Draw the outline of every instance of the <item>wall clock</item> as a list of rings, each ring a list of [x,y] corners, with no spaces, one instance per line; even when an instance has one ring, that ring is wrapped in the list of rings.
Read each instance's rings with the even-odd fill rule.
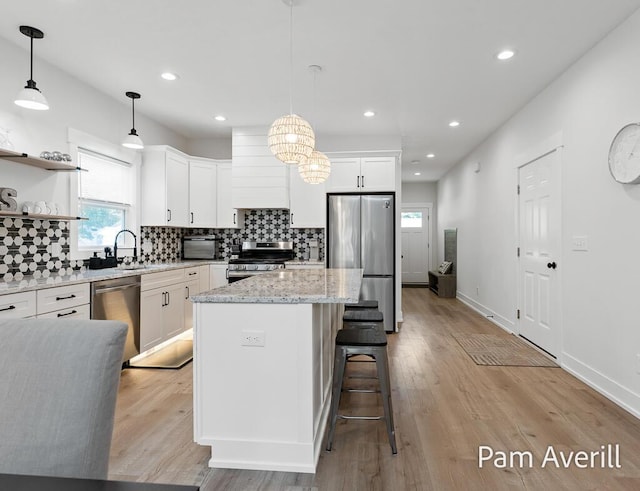
[[[630,123],[620,129],[614,138],[610,147],[608,160],[610,173],[616,181],[625,184],[635,184],[640,183],[640,123]]]

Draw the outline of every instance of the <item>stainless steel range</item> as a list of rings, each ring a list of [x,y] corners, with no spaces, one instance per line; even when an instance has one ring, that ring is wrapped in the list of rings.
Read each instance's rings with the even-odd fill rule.
[[[243,242],[238,258],[230,259],[228,266],[228,278],[230,283],[260,274],[279,269],[283,269],[286,261],[292,260],[294,256],[293,249],[293,242]]]

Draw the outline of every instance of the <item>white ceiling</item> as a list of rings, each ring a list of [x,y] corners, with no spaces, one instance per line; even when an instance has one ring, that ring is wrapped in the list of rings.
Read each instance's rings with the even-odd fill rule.
[[[322,135],[393,135],[402,137],[403,181],[437,180],[441,175],[640,6],[640,0],[298,0],[294,8],[294,111],[310,120],[322,142]],[[30,25],[44,30],[45,38],[35,43],[35,58],[43,58],[125,104],[124,91],[133,90],[143,94],[135,108],[188,138],[229,138],[233,126],[266,125],[289,110],[289,7],[279,0],[31,0],[4,4],[0,18],[0,36],[28,50],[28,41],[18,30],[18,25]],[[504,47],[514,48],[518,55],[508,62],[498,62],[493,56]],[[167,69],[181,75],[177,82],[166,82],[158,76]],[[315,106],[311,63],[323,66],[315,84]],[[374,119],[362,117],[367,108],[376,111]],[[221,124],[212,117],[222,113],[229,119]],[[462,121],[456,129],[447,127],[452,118]],[[429,151],[437,155],[432,159],[424,158]],[[144,139],[144,128],[137,128]]]

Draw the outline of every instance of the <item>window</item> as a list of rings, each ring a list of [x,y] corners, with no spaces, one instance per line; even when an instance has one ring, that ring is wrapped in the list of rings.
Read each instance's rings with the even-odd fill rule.
[[[401,228],[421,228],[423,223],[423,211],[413,211],[409,212],[401,212]]]
[[[78,148],[78,165],[87,172],[78,172],[78,215],[88,219],[78,222],[77,243],[78,251],[100,251],[107,247],[113,247],[116,234],[124,228],[135,228],[135,223],[133,207],[135,203],[136,177],[135,167],[130,164],[105,155],[93,152],[82,148]]]

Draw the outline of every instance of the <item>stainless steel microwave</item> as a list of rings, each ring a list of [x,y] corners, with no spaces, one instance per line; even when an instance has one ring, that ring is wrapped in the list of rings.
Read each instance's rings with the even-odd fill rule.
[[[213,235],[194,235],[192,236],[184,236],[182,239],[182,255],[183,259],[217,259],[218,251],[218,239]]]

